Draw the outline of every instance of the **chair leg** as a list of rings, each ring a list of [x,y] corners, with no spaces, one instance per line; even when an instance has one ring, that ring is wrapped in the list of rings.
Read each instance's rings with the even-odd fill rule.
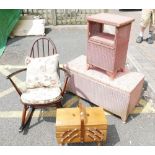
[[[112,72],[106,71],[106,74],[113,80],[115,77],[117,73],[117,71]]]
[[[56,104],[57,108],[62,108],[62,106],[61,102],[59,102]]]
[[[22,132],[24,127],[25,122],[26,112],[28,108],[28,107],[24,105],[22,116],[22,121],[21,125],[19,129],[19,132]]]
[[[28,107],[24,105],[24,107],[22,117],[22,123],[20,129],[19,127],[19,132],[22,132],[26,126],[28,122],[29,122],[32,117],[33,113],[35,109],[32,107],[30,107],[30,109],[27,115],[26,114]]]
[[[94,68],[93,67],[93,65],[89,64],[87,64],[87,70]]]

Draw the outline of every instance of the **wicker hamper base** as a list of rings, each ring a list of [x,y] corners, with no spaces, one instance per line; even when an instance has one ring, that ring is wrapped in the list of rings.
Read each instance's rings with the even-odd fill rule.
[[[133,110],[138,103],[140,98],[144,81],[144,75],[140,73],[134,72],[130,72],[122,73],[118,74],[114,80],[112,80],[106,75],[104,73],[97,70],[92,70],[94,69],[87,70],[86,56],[82,55],[66,64],[68,65],[66,67],[71,74],[71,77],[68,83],[67,89],[71,92],[97,105],[104,108],[106,110],[119,116],[120,116],[123,121],[126,121],[128,116]]]

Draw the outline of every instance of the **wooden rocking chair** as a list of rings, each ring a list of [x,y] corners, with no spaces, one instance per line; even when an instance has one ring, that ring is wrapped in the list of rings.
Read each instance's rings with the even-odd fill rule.
[[[61,101],[62,101],[65,91],[68,80],[70,75],[69,74],[64,68],[60,67],[58,67],[58,72],[59,74],[59,70],[63,71],[65,75],[64,83],[62,88],[60,88],[60,95],[53,101],[46,102],[44,103],[28,103],[21,101],[24,106],[23,110],[22,117],[21,127],[19,128],[19,132],[22,132],[26,126],[29,121],[31,120],[34,110],[40,108],[46,108],[51,106],[62,107]],[[52,55],[57,54],[57,51],[55,45],[52,40],[51,40],[47,38],[38,38],[34,43],[31,50],[30,57],[34,57],[32,58],[39,57],[43,57]],[[9,79],[13,85],[20,97],[21,97],[24,92],[21,91],[21,90],[16,84],[13,80],[12,77],[17,74],[19,73],[27,70],[27,68],[23,68],[25,69],[21,69],[7,76],[7,79]],[[29,108],[29,112],[27,112],[28,110]],[[59,75],[60,77],[60,74]]]

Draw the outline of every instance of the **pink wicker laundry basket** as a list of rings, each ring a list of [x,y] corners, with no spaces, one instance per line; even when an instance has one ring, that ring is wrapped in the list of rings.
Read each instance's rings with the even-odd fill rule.
[[[144,80],[144,76],[140,73],[134,72],[127,72],[123,73],[121,72],[117,74],[116,79],[112,80],[105,74],[99,70],[89,69],[88,71],[86,65],[87,64],[86,60],[86,56],[82,55],[77,58],[67,63],[66,67],[69,72],[71,73],[71,77],[68,83],[67,90],[103,108],[106,110],[111,112],[119,116],[120,116],[123,121],[126,121],[128,116],[133,110],[135,106],[138,102],[140,97],[143,85]]]
[[[115,15],[107,13],[103,13],[95,15],[94,15],[87,17],[88,25],[88,34],[87,55],[87,64],[90,66],[95,66],[108,72],[106,73],[113,78],[114,78],[117,72],[120,71],[124,71],[125,64],[128,46],[131,24],[134,20],[133,18],[117,15]],[[104,25],[110,25],[115,27],[115,34],[112,34],[104,32]]]

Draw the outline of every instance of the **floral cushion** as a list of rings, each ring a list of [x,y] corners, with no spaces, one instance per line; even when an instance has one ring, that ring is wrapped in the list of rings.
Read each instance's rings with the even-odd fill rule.
[[[34,58],[27,57],[25,60],[26,65],[27,65],[26,82],[26,87],[29,88],[47,87],[60,87],[61,85],[59,77],[57,72],[58,66],[58,60],[59,56],[58,54],[54,54],[56,55],[46,57]]]
[[[61,92],[60,88],[56,87],[58,88],[48,88],[43,87],[43,88],[27,89],[28,90],[21,95],[21,100],[23,103],[36,104],[45,104],[50,103],[62,98],[61,93]]]

